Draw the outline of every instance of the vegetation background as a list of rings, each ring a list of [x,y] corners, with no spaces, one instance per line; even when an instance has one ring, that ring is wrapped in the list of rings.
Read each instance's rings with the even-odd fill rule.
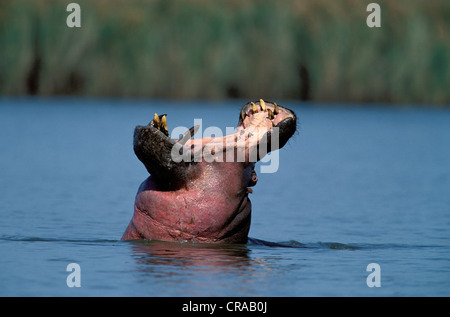
[[[0,0],[0,95],[8,96],[27,95],[64,95],[143,98],[220,99],[233,98],[278,100],[289,99],[342,103],[382,103],[450,106],[450,1],[446,0],[285,0],[281,1],[271,0],[193,0],[189,1],[165,0],[82,0],[72,1],[50,0]],[[81,28],[70,28],[66,26],[67,4],[75,2],[81,6]],[[376,1],[381,7],[381,28],[370,28],[366,25],[367,5]]]

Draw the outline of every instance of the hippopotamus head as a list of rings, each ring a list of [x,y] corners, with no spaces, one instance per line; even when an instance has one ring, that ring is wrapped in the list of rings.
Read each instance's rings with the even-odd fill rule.
[[[156,113],[153,119],[147,126],[136,126],[134,134],[134,151],[139,160],[143,163],[150,175],[140,186],[135,200],[134,215],[121,239],[149,239],[169,241],[186,241],[216,243],[246,243],[250,227],[251,203],[247,195],[253,191],[249,187],[256,185],[257,178],[254,168],[256,162],[269,152],[283,147],[296,130],[296,116],[293,111],[274,103],[261,100],[256,102],[249,102],[240,110],[238,123],[235,133],[222,137],[192,138],[199,126],[192,127],[177,140],[169,138],[166,115],[158,116]]]

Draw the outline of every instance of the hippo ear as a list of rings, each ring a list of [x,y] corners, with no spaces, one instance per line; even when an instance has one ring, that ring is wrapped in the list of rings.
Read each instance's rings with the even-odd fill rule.
[[[154,177],[156,182],[160,187],[169,189],[180,186],[187,180],[187,171],[186,164],[182,162],[177,163],[172,160],[171,152],[175,144],[175,142],[169,138],[162,132],[158,129],[151,126],[136,126],[134,133],[134,138],[133,143],[134,151],[139,160],[143,163],[149,173]]]

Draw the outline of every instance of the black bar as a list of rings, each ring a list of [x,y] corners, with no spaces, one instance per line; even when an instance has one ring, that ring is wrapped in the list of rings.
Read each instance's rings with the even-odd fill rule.
[[[19,310],[36,312],[54,307],[63,307],[62,313],[85,313],[97,309],[103,313],[112,312],[118,315],[122,312],[145,311],[148,316],[159,316],[158,312],[175,316],[192,315],[221,315],[232,316],[236,314],[248,313],[252,315],[275,316],[291,316],[312,315],[328,312],[350,312],[371,313],[378,312],[384,315],[398,307],[403,313],[407,310],[415,311],[419,308],[431,309],[435,312],[439,304],[443,306],[449,302],[447,298],[417,297],[413,298],[381,297],[370,298],[366,297],[300,297],[218,297],[150,297],[129,298],[125,297],[38,297],[2,297],[0,301],[1,306],[5,312],[9,305],[17,316]]]

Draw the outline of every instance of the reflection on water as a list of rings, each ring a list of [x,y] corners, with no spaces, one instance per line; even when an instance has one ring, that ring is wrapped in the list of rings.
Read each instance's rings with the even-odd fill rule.
[[[140,262],[144,262],[148,264],[162,264],[180,266],[218,266],[222,263],[227,266],[241,266],[248,265],[249,258],[248,253],[251,251],[244,245],[226,245],[204,244],[199,244],[172,242],[144,240],[136,240],[132,242],[133,246],[132,249]]]
[[[143,240],[129,241],[132,245],[133,256],[139,266],[141,271],[150,272],[161,271],[159,266],[171,266],[185,269],[189,267],[196,267],[202,270],[213,270],[223,273],[244,270],[252,265],[261,265],[261,261],[250,257],[251,250],[245,244],[233,245],[199,244]],[[173,273],[173,270],[164,270],[167,272]]]
[[[165,296],[166,292],[172,296],[206,296],[225,294],[233,294],[237,296],[251,292],[258,294],[251,290],[255,282],[264,280],[273,273],[275,264],[276,258],[264,257],[253,254],[249,245],[231,245],[201,244],[140,240],[123,242],[131,245],[131,254],[136,265],[135,271],[138,275],[137,279],[138,283],[146,285],[151,281],[153,289],[157,289],[157,294],[153,290],[152,295]]]
[[[161,283],[174,283],[189,276],[190,281],[183,280],[183,283],[192,284],[200,283],[206,276],[210,280],[216,273],[223,277],[230,273],[230,276],[239,275],[246,279],[252,278],[256,279],[263,278],[269,274],[279,274],[284,270],[279,265],[280,261],[287,261],[291,270],[293,266],[301,268],[303,263],[297,261],[306,250],[359,250],[357,246],[334,242],[321,242],[304,244],[294,240],[283,242],[271,242],[253,238],[249,238],[249,244],[207,244],[170,242],[147,240],[139,240],[123,241],[131,246],[131,255],[135,262],[142,281],[148,281],[149,277],[157,278]],[[283,251],[283,249],[291,249],[292,253]],[[292,263],[293,259],[297,259],[296,263]],[[281,253],[283,257],[276,256]]]

